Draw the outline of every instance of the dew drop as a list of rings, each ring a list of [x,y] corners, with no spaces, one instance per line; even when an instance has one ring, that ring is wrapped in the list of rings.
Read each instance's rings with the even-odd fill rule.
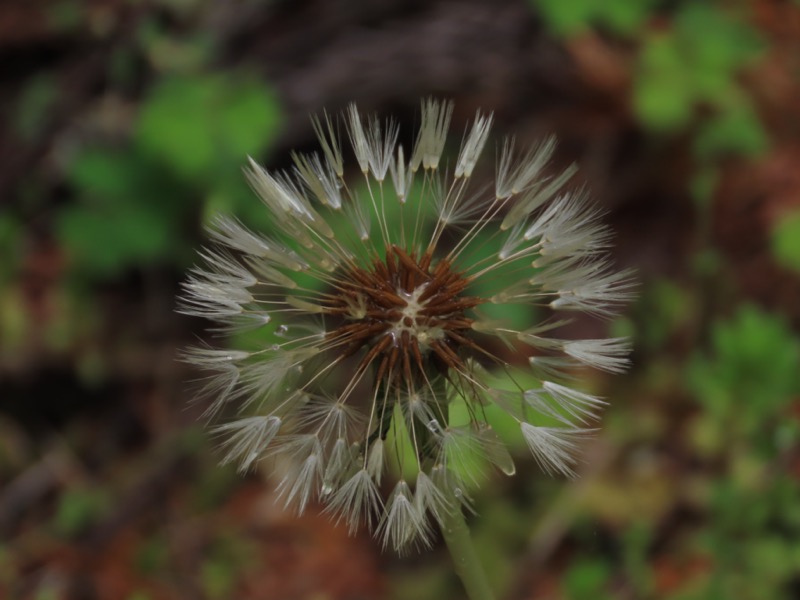
[[[455,497],[459,499],[461,499],[462,498],[464,494],[462,489],[458,487],[456,487],[453,492]]]
[[[512,461],[509,465],[500,467],[502,472],[507,476],[511,476],[515,475],[516,471],[516,468]]]

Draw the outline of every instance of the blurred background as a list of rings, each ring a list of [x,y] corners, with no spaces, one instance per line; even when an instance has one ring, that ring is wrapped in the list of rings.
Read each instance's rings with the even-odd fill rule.
[[[280,600],[456,599],[462,595],[443,546],[398,560],[366,534],[352,538],[312,510],[299,519],[278,509],[268,474],[237,475],[233,467],[218,467],[219,452],[197,419],[204,406],[190,404],[192,372],[176,359],[179,349],[203,336],[204,323],[174,314],[175,294],[203,239],[203,223],[222,210],[257,228],[269,228],[264,209],[248,189],[239,170],[248,153],[274,169],[288,165],[289,150],[316,147],[308,113],[337,112],[354,99],[362,110],[397,115],[407,133],[418,121],[420,98],[431,95],[456,100],[453,131],[460,131],[478,108],[495,111],[496,129],[529,144],[552,132],[560,139],[557,164],[579,163],[579,177],[608,212],[607,220],[617,233],[616,261],[637,268],[641,294],[623,317],[590,330],[634,337],[634,367],[623,377],[596,377],[589,385],[612,401],[575,482],[541,474],[520,442],[517,477],[494,476],[475,496],[474,534],[500,598],[568,600],[763,600],[800,598],[800,70],[800,2],[787,0],[496,0],[3,0],[0,9],[0,597],[45,600],[275,599]]]

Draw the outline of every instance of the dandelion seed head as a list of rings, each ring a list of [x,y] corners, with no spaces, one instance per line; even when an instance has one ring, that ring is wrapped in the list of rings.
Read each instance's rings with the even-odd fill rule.
[[[184,358],[207,373],[200,392],[212,399],[209,417],[223,421],[214,428],[225,452],[223,460],[248,471],[269,455],[287,464],[277,489],[284,503],[301,511],[316,502],[353,532],[362,525],[375,528],[384,545],[400,551],[430,542],[431,519],[441,521],[444,512],[470,506],[470,492],[479,482],[480,465],[490,465],[509,476],[517,470],[512,456],[487,421],[485,407],[493,403],[515,420],[536,461],[548,472],[572,476],[582,440],[605,402],[574,386],[578,367],[617,373],[628,367],[626,339],[564,340],[552,335],[568,319],[552,318],[517,328],[501,317],[511,304],[608,318],[632,295],[629,273],[614,270],[607,255],[611,237],[586,192],[564,189],[576,168],[554,171],[549,162],[555,150],[555,138],[519,151],[513,140],[501,141],[494,182],[478,181],[477,168],[492,139],[493,115],[479,113],[465,131],[459,151],[446,155],[453,104],[429,99],[422,102],[420,131],[408,157],[399,144],[399,125],[363,115],[351,104],[341,121],[326,115],[311,120],[320,143],[320,153],[292,154],[293,169],[274,174],[250,159],[244,174],[271,217],[272,231],[254,232],[235,219],[217,216],[210,229],[214,246],[200,254],[204,265],[193,270],[184,285],[179,311],[214,321],[216,334],[249,330],[265,340],[249,348],[193,348]],[[527,369],[541,384],[522,387],[514,374]],[[384,502],[380,485],[400,473],[389,495]],[[506,373],[510,385],[497,387],[498,373]],[[526,347],[516,367],[510,353]],[[467,417],[454,422],[456,404]],[[487,318],[481,305],[500,309]]]

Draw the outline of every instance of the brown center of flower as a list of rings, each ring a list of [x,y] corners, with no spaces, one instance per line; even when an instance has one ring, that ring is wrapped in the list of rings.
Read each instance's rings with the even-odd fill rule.
[[[376,380],[395,385],[403,380],[412,389],[425,378],[431,367],[443,372],[450,368],[463,370],[463,363],[458,351],[462,347],[475,347],[467,334],[474,322],[463,313],[482,302],[479,298],[460,296],[471,280],[455,270],[446,258],[432,267],[430,253],[423,254],[418,261],[414,252],[409,254],[396,245],[387,248],[385,261],[375,257],[370,270],[354,266],[347,269],[336,283],[336,293],[331,296],[333,302],[325,312],[343,316],[343,323],[328,333],[328,338],[342,348],[342,356],[349,356],[366,349],[357,370],[361,372],[373,363],[377,365]]]

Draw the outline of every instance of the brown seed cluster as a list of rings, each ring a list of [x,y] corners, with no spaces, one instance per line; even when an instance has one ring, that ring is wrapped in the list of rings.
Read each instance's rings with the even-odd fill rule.
[[[452,268],[451,262],[445,258],[432,267],[430,251],[418,258],[414,252],[409,253],[395,245],[387,247],[385,260],[375,257],[370,270],[352,266],[339,278],[326,313],[343,316],[343,323],[328,333],[328,339],[342,346],[342,356],[353,355],[363,349],[367,350],[356,369],[357,377],[373,363],[377,365],[376,380],[391,386],[398,386],[404,382],[409,390],[415,389],[427,379],[432,370],[446,374],[449,369],[464,370],[460,348],[477,348],[468,335],[474,320],[465,317],[465,311],[482,303],[480,298],[460,296],[471,280]]]

